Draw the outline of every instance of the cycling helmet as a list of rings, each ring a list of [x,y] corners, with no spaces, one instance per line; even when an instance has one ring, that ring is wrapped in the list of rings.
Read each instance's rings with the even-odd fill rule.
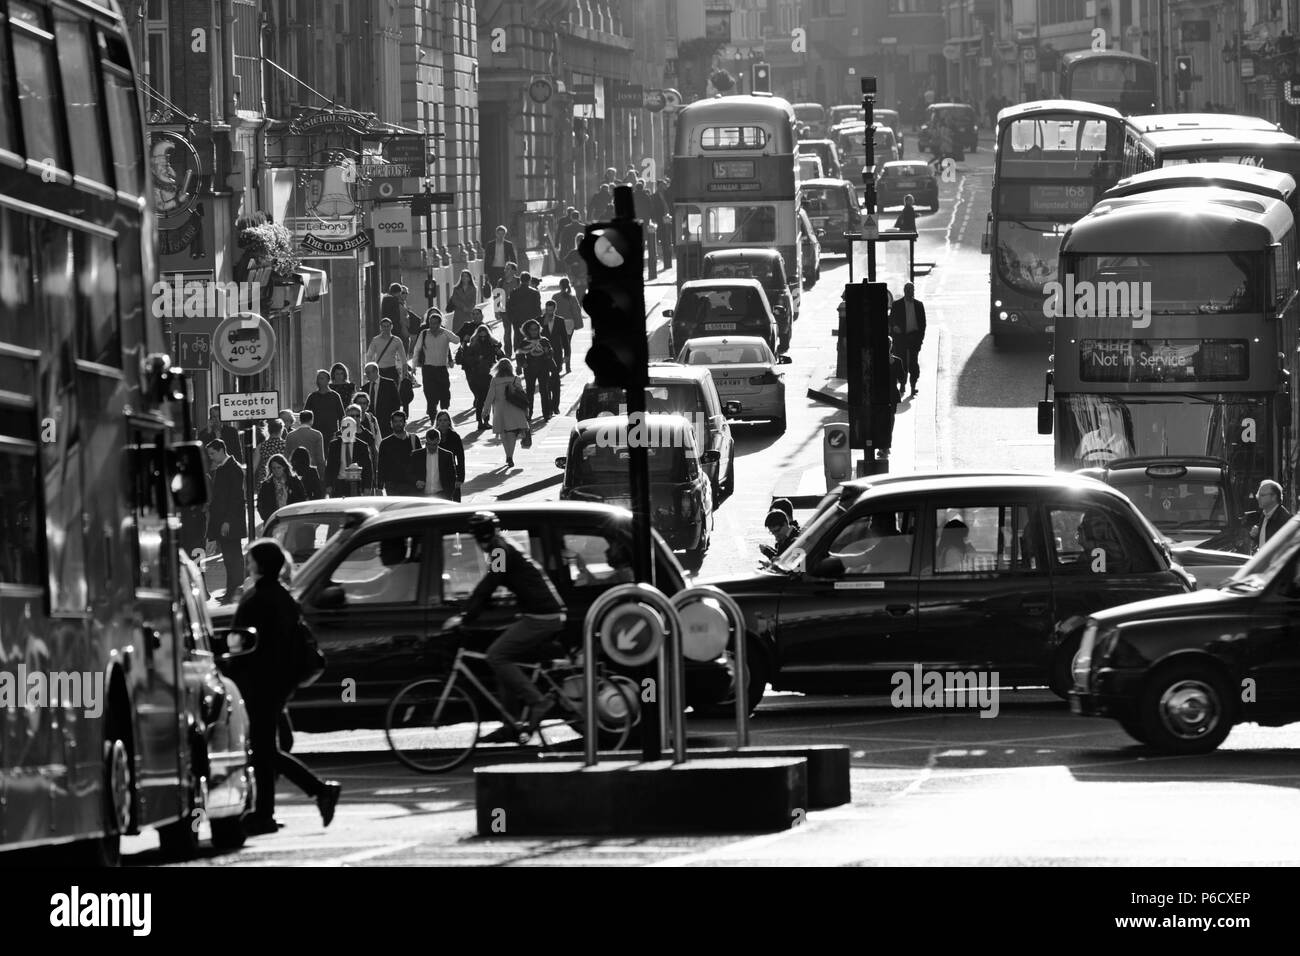
[[[500,531],[500,522],[496,514],[490,511],[478,511],[469,518],[469,528],[474,537],[478,540],[489,540]]]

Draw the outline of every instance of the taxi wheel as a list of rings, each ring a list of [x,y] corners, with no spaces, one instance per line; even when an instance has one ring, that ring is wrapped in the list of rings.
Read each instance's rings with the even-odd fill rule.
[[[1118,721],[1123,730],[1140,743],[1145,744],[1150,744],[1149,734],[1147,734],[1140,721],[1133,718],[1118,718]]]
[[[1080,641],[1076,639],[1065,643],[1057,649],[1051,664],[1048,677],[1048,687],[1055,695],[1068,702],[1069,694],[1074,682],[1073,673],[1073,661],[1080,647]]]
[[[772,419],[771,428],[775,434],[784,434],[787,428],[787,420],[785,414],[780,417]]]
[[[1148,679],[1139,699],[1137,718],[1152,747],[1164,753],[1179,754],[1201,754],[1213,751],[1226,739],[1235,721],[1234,700],[1225,681],[1207,664],[1196,662],[1176,663],[1158,670]]]

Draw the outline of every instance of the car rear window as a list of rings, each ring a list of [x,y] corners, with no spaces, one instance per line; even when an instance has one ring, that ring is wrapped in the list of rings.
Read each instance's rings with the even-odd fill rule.
[[[688,363],[689,365],[757,364],[770,363],[774,360],[766,346],[748,345],[718,345],[714,346],[691,346]]]
[[[707,290],[686,293],[682,298],[674,315],[675,319],[685,322],[695,322],[710,318],[723,318],[744,317],[761,313],[761,308],[756,300],[756,292],[751,288],[743,289]]]
[[[676,414],[691,417],[697,414],[708,415],[702,388],[694,380],[661,384],[653,384],[647,388],[647,412]],[[603,413],[616,415],[625,413],[626,403],[625,390],[621,388],[603,388],[591,386],[583,393],[579,413],[579,419],[595,417]]]
[[[597,434],[587,439],[576,449],[573,471],[574,483],[579,486],[597,484],[627,485],[630,454],[629,448],[605,443],[601,435]],[[661,440],[646,449],[651,477],[659,481],[683,482],[690,479],[684,439],[677,447],[672,447],[668,441]]]
[[[753,278],[765,285],[769,284],[772,277],[772,271],[770,262],[754,261],[720,261],[708,263],[706,278]]]
[[[805,189],[804,194],[807,199],[807,207],[813,215],[845,211],[849,207],[844,190],[837,188],[829,187],[823,188]]]

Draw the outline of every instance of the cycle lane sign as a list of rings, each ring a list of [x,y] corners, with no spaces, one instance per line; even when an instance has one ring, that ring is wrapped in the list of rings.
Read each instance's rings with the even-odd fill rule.
[[[601,646],[612,660],[625,667],[636,667],[644,665],[655,659],[662,647],[665,635],[664,622],[653,608],[637,603],[627,603],[611,609],[605,616],[600,626]]]

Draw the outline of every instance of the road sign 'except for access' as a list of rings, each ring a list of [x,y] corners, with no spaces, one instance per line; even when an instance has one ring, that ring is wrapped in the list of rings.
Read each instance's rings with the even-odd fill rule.
[[[269,420],[275,418],[280,409],[278,391],[243,393],[222,393],[218,395],[220,410],[220,421],[224,422]]]
[[[275,358],[276,342],[271,324],[255,313],[242,312],[226,318],[217,327],[213,335],[212,350],[214,358],[221,367],[238,376],[254,375],[266,369]]]
[[[601,646],[612,660],[626,667],[637,667],[648,663],[657,656],[665,638],[665,625],[657,612],[649,606],[637,603],[629,603],[617,606],[608,612],[600,624]]]

